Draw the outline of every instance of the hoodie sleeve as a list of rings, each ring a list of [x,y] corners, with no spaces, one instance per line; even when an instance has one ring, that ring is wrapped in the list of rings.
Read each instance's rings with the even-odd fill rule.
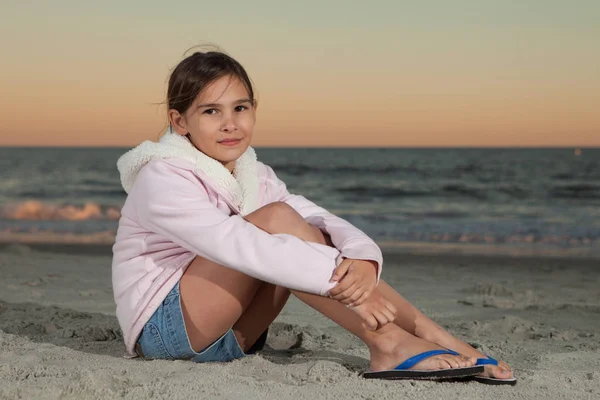
[[[159,161],[149,163],[139,174],[130,194],[136,207],[140,224],[143,228],[156,233],[200,256],[217,263],[261,280],[289,288],[315,294],[323,295],[336,284],[330,282],[339,253],[336,249],[315,243],[306,242],[294,236],[285,234],[272,235],[258,228],[238,215],[228,216],[210,202],[206,190],[193,172],[172,166],[164,162]]]
[[[377,284],[382,271],[383,259],[382,253],[378,245],[362,231],[343,219],[332,214],[325,209],[315,204],[302,196],[289,193],[284,182],[279,179],[271,167],[261,163],[261,167],[265,169],[263,173],[265,180],[268,202],[282,201],[294,208],[310,224],[317,227],[330,236],[333,244],[340,252],[342,257],[356,259],[375,261],[378,265],[377,272]]]

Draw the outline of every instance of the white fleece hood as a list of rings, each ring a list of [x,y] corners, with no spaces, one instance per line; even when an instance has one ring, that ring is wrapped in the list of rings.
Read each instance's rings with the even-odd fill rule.
[[[226,192],[241,211],[241,215],[246,215],[258,209],[258,195],[259,189],[256,152],[250,146],[236,162],[233,175],[219,162],[196,149],[188,139],[168,129],[159,142],[145,141],[120,157],[117,162],[117,167],[119,171],[122,185],[126,193],[130,191],[140,170],[148,163],[155,160],[174,158],[183,159],[194,163],[196,173],[202,172],[210,179],[212,184],[216,185],[215,189]]]

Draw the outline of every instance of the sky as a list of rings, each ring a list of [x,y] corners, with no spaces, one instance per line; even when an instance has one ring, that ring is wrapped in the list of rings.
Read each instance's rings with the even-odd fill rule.
[[[166,110],[163,104],[169,74],[192,45],[215,44],[242,63],[256,86],[259,104],[253,146],[483,147],[540,146],[600,147],[600,2],[596,0],[559,1],[549,0],[362,1],[314,0],[294,1],[147,1],[106,0],[101,2],[4,0],[0,17],[0,146],[134,146],[145,140],[157,140],[166,125]]]

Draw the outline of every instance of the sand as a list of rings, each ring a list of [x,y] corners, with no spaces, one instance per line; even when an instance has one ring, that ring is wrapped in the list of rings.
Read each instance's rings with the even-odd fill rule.
[[[92,246],[3,245],[0,251],[0,398],[48,399],[147,398],[189,399],[198,398],[262,399],[438,399],[521,399],[549,398],[600,399],[600,260],[580,258],[556,258],[402,253],[397,249],[385,252],[384,279],[426,313],[457,336],[510,363],[519,381],[517,386],[494,387],[472,382],[449,383],[365,380],[359,376],[368,366],[368,350],[358,339],[294,298],[286,306],[271,328],[266,349],[259,354],[229,363],[197,364],[187,361],[124,359],[121,333],[115,317],[110,278],[110,247]]]

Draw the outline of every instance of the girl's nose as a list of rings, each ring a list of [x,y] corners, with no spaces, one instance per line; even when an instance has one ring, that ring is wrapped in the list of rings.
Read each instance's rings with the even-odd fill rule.
[[[234,122],[233,118],[229,117],[225,117],[222,122],[221,129],[221,131],[226,132],[231,132],[237,130],[237,126]]]
[[[224,132],[232,132],[237,130],[237,127],[233,124],[229,124],[225,125],[220,129]]]

